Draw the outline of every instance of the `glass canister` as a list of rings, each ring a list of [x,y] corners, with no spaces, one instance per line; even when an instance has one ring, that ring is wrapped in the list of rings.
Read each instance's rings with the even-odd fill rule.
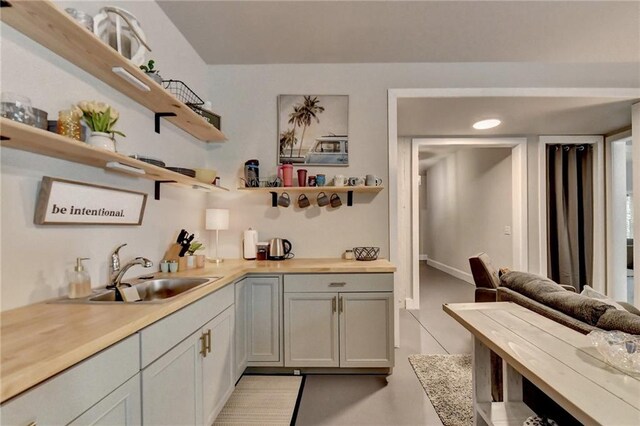
[[[248,187],[259,187],[259,162],[256,158],[245,162],[244,169],[244,175],[245,185]]]
[[[73,109],[60,110],[59,112],[57,130],[58,134],[69,137],[76,140],[81,141],[81,124],[80,120],[81,116],[81,112]]]

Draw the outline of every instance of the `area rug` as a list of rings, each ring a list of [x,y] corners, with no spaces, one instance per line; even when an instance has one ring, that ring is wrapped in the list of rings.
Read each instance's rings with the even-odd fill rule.
[[[440,419],[445,426],[468,426],[473,424],[472,395],[472,370],[471,355],[465,354],[448,355],[433,354],[429,355],[410,355],[409,360],[419,380],[426,392]]]
[[[259,375],[253,376],[249,375],[241,378],[231,396],[219,414],[214,424],[218,426],[233,425],[278,425],[289,426],[292,422],[300,389],[302,384],[302,376],[265,376]]]

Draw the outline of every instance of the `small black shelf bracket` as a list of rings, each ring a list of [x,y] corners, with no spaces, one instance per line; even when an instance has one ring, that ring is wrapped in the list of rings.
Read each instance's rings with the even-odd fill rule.
[[[155,188],[154,199],[156,200],[160,200],[160,187],[162,183],[175,183],[175,181],[171,180],[157,180],[159,181],[155,181]]]
[[[352,206],[353,204],[353,191],[348,191],[347,194],[347,206]]]
[[[165,117],[176,116],[176,113],[170,112],[159,112],[155,113],[155,132],[159,134],[160,132],[160,118]]]
[[[10,140],[10,138],[5,136],[1,136],[0,134],[0,139],[1,141]]]
[[[272,199],[272,207],[277,207],[278,193],[274,191],[270,191],[270,192]]]
[[[0,7],[12,7],[11,3],[7,1],[3,0],[1,0],[0,3]]]

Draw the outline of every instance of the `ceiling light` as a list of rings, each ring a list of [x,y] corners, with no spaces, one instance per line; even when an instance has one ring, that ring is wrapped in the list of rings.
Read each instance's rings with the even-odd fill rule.
[[[477,122],[473,124],[473,128],[479,130],[483,130],[490,129],[496,127],[501,124],[501,120],[497,119],[485,119],[487,120],[482,120]]]

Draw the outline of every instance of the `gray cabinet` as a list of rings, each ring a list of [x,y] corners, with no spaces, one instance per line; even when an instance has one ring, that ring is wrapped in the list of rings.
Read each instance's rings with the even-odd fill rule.
[[[393,330],[393,274],[302,274],[284,276],[284,348],[285,366],[290,367],[390,368],[394,365]]]
[[[285,359],[284,363],[286,367],[339,367],[339,343],[337,303],[338,295],[333,293],[284,293],[284,311]]]
[[[248,365],[249,344],[248,335],[248,301],[247,292],[248,288],[245,278],[235,283],[234,287],[235,291],[235,354],[234,358],[235,382],[239,380]]]
[[[279,276],[267,276],[263,277],[251,276],[244,279],[247,287],[247,316],[248,350],[248,366],[282,366],[282,313],[281,306],[282,302],[281,293],[282,284]]]
[[[190,425],[212,424],[233,390],[235,382],[234,358],[234,325],[235,319],[233,286],[228,286],[141,331],[143,355],[143,363],[150,362],[142,371],[142,399],[144,424],[153,425]],[[167,341],[173,343],[177,335],[183,337],[182,341],[166,352]],[[149,360],[149,354],[164,353],[155,360]],[[174,333],[164,338],[166,332]],[[191,330],[191,334],[187,334],[187,330]]]
[[[130,424],[140,424],[140,398],[133,396],[125,396],[128,391],[139,382],[139,336],[135,334],[119,342],[12,399],[2,404],[0,408],[0,424],[6,425],[49,424],[67,424],[87,412],[87,418],[99,423],[100,417],[111,418],[125,418],[130,420]],[[120,411],[122,402],[113,402],[111,411],[109,404],[119,398],[123,399],[128,411]],[[118,389],[126,383],[125,395],[120,394],[114,396]]]
[[[109,426],[113,425],[132,426],[142,424],[140,374],[137,374],[79,417],[69,424],[72,425],[98,425]]]

